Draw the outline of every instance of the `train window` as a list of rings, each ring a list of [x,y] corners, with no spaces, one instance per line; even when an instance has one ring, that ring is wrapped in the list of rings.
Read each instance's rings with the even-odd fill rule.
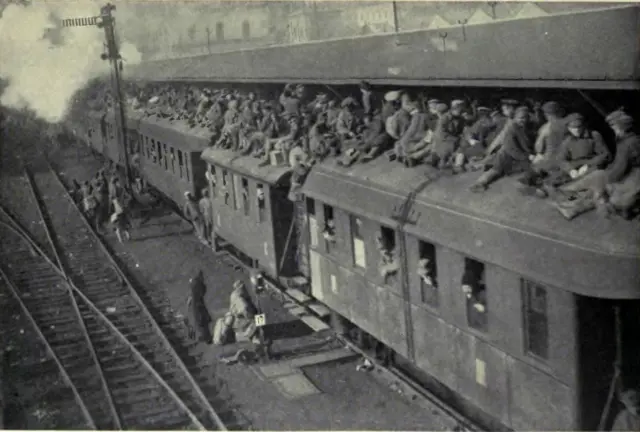
[[[248,216],[250,213],[249,190],[249,188],[248,179],[244,178],[241,178],[242,197],[244,212],[245,216]]]
[[[162,143],[158,141],[157,144],[158,162],[158,163],[161,167],[163,164],[163,145]]]
[[[216,185],[217,187],[216,169],[214,165],[209,165],[208,168],[208,174],[207,176],[209,181],[210,181],[212,193],[212,199],[217,197],[217,190]]]
[[[437,287],[437,271],[436,250],[434,245],[430,243],[422,241],[419,241],[419,252],[418,273],[420,280],[421,301],[426,304],[432,307],[438,307],[439,303],[439,299]]]
[[[467,320],[469,326],[477,330],[487,332],[487,307],[485,275],[485,264],[470,258],[465,258],[462,280],[462,288],[466,298]]]
[[[308,218],[309,224],[310,244],[313,248],[318,246],[318,227],[315,208],[315,200],[310,198],[306,198],[306,210]]]
[[[380,255],[379,271],[384,280],[385,284],[389,282],[389,278],[398,273],[399,265],[396,253],[396,236],[394,230],[385,226],[381,226],[379,231],[376,236],[376,246]]]
[[[168,160],[170,157],[170,156],[167,150],[167,145],[165,144],[163,144],[164,150],[164,165],[166,170],[170,169],[169,168],[169,164]]]
[[[353,252],[354,264],[358,267],[362,268],[366,268],[366,252],[364,239],[362,234],[363,224],[361,219],[354,216],[350,216],[351,225],[351,229],[353,248]]]
[[[186,152],[184,152],[184,168],[185,176],[188,181],[190,180],[190,169],[189,171],[191,159],[190,158],[190,153]]]
[[[525,347],[527,352],[543,359],[548,359],[548,330],[547,307],[547,291],[545,287],[522,278],[521,285],[524,314]]]
[[[224,201],[225,205],[230,205],[231,196],[230,194],[229,175],[227,170],[223,170],[222,173],[222,185],[224,197]]]
[[[264,220],[265,204],[264,188],[262,184],[258,182],[256,189],[256,196],[258,208],[258,222],[262,222]]]
[[[179,171],[180,178],[184,177],[183,176],[184,166],[183,155],[181,150],[179,150],[177,151],[178,155],[178,159]]]
[[[233,176],[234,200],[234,209],[239,211],[241,202],[242,194],[240,176],[236,175]]]
[[[335,224],[333,207],[326,205],[323,205],[324,223],[323,235],[325,242],[326,251],[330,254],[332,246],[335,242],[336,228]]]
[[[154,163],[157,163],[158,159],[158,152],[157,145],[155,141],[156,140],[151,139],[152,146],[151,144],[152,152],[152,159]]]
[[[174,148],[170,146],[169,151],[170,149],[170,157],[169,155],[170,161],[170,170],[174,175],[175,173],[175,150]]]

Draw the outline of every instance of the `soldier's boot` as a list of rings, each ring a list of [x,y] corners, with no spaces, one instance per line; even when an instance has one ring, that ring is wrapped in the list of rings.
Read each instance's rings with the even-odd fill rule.
[[[553,204],[558,210],[567,220],[571,220],[576,217],[584,213],[592,210],[596,208],[596,205],[593,199],[583,198],[578,200],[561,202]]]

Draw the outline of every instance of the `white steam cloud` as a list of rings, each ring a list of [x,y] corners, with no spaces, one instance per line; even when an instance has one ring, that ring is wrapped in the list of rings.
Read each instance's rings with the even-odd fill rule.
[[[104,30],[94,26],[61,28],[61,19],[98,16],[103,3],[87,0],[70,2],[40,2],[27,6],[11,4],[5,8],[0,19],[0,79],[9,82],[0,98],[0,104],[17,109],[28,108],[35,111],[36,115],[49,122],[56,123],[63,119],[75,92],[81,89],[92,79],[109,73],[110,62],[101,60],[105,41]],[[120,42],[120,53],[127,65],[139,62],[141,56],[135,46],[126,42]]]

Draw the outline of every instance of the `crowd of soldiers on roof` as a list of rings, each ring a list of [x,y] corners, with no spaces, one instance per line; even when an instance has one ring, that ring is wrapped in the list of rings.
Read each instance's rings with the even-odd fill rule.
[[[361,82],[359,98],[350,96],[340,100],[328,93],[309,95],[305,85],[286,85],[278,100],[259,100],[255,92],[244,93],[226,88],[202,90],[190,85],[130,85],[128,107],[149,116],[175,122],[186,122],[191,128],[207,128],[212,134],[211,145],[261,159],[261,165],[289,163],[293,170],[292,191],[299,187],[311,166],[327,158],[335,158],[337,164],[347,167],[382,157],[408,167],[428,165],[445,174],[453,175],[467,171],[479,171],[478,179],[468,186],[472,192],[482,193],[497,180],[519,174],[518,188],[523,194],[546,198],[568,220],[595,208],[606,217],[618,215],[628,218],[637,215],[640,199],[640,144],[633,130],[633,119],[620,108],[608,115],[606,121],[615,134],[615,157],[610,151],[601,133],[591,128],[581,113],[566,114],[558,102],[552,101],[522,103],[511,99],[502,99],[498,109],[482,106],[475,101],[453,100],[448,103],[403,90],[380,93],[367,82]],[[107,93],[101,97],[108,107],[113,103]]]

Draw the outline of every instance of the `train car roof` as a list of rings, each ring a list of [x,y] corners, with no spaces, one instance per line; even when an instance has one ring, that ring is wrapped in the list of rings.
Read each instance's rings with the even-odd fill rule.
[[[514,178],[502,179],[491,185],[489,190],[481,194],[471,192],[468,188],[480,173],[469,173],[453,176],[442,176],[430,181],[428,177],[436,175],[436,171],[425,166],[406,168],[380,157],[373,161],[344,168],[329,160],[315,166],[307,178],[303,187],[304,194],[334,206],[392,226],[397,226],[398,215],[409,206],[408,221],[403,227],[407,232],[529,276],[535,280],[587,295],[616,298],[640,298],[640,230],[637,222],[602,218],[594,211],[567,222],[546,200],[525,196],[518,192]],[[410,195],[414,199],[407,204]]]
[[[139,133],[146,135],[161,142],[172,145],[173,147],[188,151],[195,152],[201,151],[210,145],[210,140],[212,133],[208,128],[196,127],[190,128],[185,122],[172,122],[168,120],[155,117],[138,117],[137,120],[130,119],[136,122]]]
[[[213,148],[208,148],[202,152],[201,158],[208,163],[226,168],[232,171],[272,185],[285,186],[290,181],[291,169],[289,166],[274,166],[270,165],[264,166],[260,166],[261,160],[250,156],[242,156],[237,153],[232,151]]]
[[[157,81],[280,82],[304,82],[352,84],[364,79],[374,84],[407,85],[481,86],[616,89],[638,89],[640,74],[638,29],[640,6],[632,4],[585,11],[554,14],[531,18],[496,20],[489,23],[460,25],[431,29],[286,45],[143,63],[128,69],[128,76],[133,79]]]

